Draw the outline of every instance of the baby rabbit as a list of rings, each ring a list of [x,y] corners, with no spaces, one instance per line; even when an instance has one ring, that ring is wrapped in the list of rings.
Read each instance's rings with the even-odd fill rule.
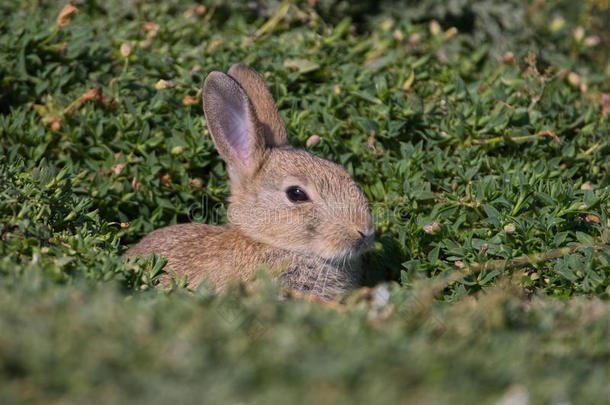
[[[153,231],[126,252],[128,257],[147,256],[154,252],[167,258],[168,278],[175,271],[180,277],[187,275],[191,286],[198,286],[205,278],[220,289],[231,279],[248,279],[259,267],[266,267],[276,275],[284,287],[332,299],[347,289],[357,287],[359,254],[371,244],[374,236],[374,226],[366,197],[342,167],[293,147],[288,143],[286,129],[279,115],[273,98],[261,76],[254,70],[242,64],[235,64],[225,73],[214,71],[207,76],[203,89],[204,112],[214,144],[227,165],[231,192],[228,209],[228,227],[220,227],[194,223],[174,225]]]

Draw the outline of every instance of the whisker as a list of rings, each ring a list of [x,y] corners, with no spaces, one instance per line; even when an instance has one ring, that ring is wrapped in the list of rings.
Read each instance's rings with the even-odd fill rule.
[[[325,275],[324,282],[322,288],[322,293],[323,297],[325,295],[326,287],[328,279],[328,275],[330,271],[330,266],[327,266],[328,262],[328,260],[326,264],[325,262],[325,266],[327,269]]]
[[[317,272],[316,273],[316,277],[312,286],[312,290],[315,290],[315,288],[328,262],[328,259],[322,258],[320,256],[320,265]]]

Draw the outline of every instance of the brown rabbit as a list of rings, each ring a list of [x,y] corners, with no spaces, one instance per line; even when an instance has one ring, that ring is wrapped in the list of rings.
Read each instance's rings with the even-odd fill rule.
[[[285,287],[332,298],[346,290],[357,286],[359,254],[372,243],[374,226],[366,197],[342,167],[293,147],[288,143],[286,131],[272,96],[258,72],[242,64],[235,64],[226,74],[214,70],[205,80],[203,91],[204,112],[214,144],[227,164],[231,191],[228,210],[229,224],[227,228],[195,223],[175,225],[155,230],[127,251],[127,256],[147,256],[154,252],[167,258],[167,269],[181,276],[187,275],[191,286],[198,286],[205,278],[218,288],[222,288],[229,279],[247,280],[259,267],[266,267],[276,274]]]

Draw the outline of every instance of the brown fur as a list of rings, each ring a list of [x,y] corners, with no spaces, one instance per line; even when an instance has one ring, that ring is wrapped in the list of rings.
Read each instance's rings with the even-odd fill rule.
[[[331,298],[350,288],[357,286],[359,254],[371,243],[374,227],[365,196],[345,171],[340,166],[288,145],[285,129],[272,98],[262,78],[250,68],[239,64],[230,68],[229,75],[219,72],[211,72],[204,85],[204,111],[215,145],[227,164],[231,182],[231,194],[228,213],[229,225],[225,228],[201,224],[182,224],[155,230],[127,251],[127,257],[147,256],[154,252],[168,258],[167,269],[188,277],[190,284],[196,286],[206,278],[221,290],[230,279],[247,280],[257,268],[265,266],[274,272],[286,287]],[[305,203],[293,203],[286,196],[286,188],[297,185],[305,191],[312,201]]]

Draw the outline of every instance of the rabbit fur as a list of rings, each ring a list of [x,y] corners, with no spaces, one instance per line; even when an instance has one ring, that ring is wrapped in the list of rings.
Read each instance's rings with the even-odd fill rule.
[[[181,277],[186,275],[191,286],[197,286],[205,279],[220,290],[231,280],[247,280],[258,268],[265,267],[278,277],[283,286],[331,299],[358,285],[360,254],[373,242],[374,226],[366,197],[346,171],[338,165],[291,146],[288,142],[286,130],[273,98],[261,76],[254,70],[242,64],[235,64],[225,73],[214,71],[207,76],[203,89],[204,114],[215,146],[227,165],[231,192],[227,214],[229,223],[227,228],[195,223],[174,225],[154,230],[126,252],[127,257],[148,256],[152,253],[166,257],[168,274],[164,276],[164,284],[174,272]],[[306,200],[292,201],[289,189],[299,188],[298,197]]]

